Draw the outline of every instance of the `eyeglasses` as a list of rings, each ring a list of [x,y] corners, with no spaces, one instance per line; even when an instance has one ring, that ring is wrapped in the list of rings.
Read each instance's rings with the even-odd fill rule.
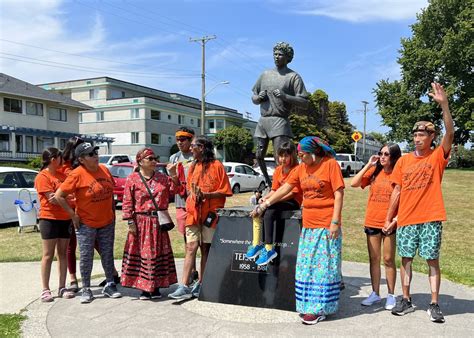
[[[192,148],[196,147],[200,147],[204,146],[201,144],[191,143],[190,147]]]
[[[90,157],[98,156],[98,152],[97,151],[93,151],[89,153],[86,155]]]
[[[157,161],[160,159],[157,157],[150,156],[143,159],[146,159],[144,160],[153,161]]]
[[[390,153],[388,152],[378,152],[378,156],[382,156],[389,157],[390,155]]]
[[[189,141],[190,139],[186,137],[178,137],[177,136],[176,141],[182,142]]]

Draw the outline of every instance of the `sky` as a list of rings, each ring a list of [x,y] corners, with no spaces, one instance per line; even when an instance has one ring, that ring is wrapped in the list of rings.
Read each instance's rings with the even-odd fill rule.
[[[295,56],[289,67],[301,75],[309,92],[322,88],[329,96],[329,100],[346,103],[350,121],[359,130],[363,130],[363,101],[367,101],[367,131],[386,132],[374,102],[373,90],[381,79],[400,79],[400,69],[397,61],[401,38],[411,37],[410,25],[416,21],[416,15],[428,4],[426,0],[157,0],[0,0],[0,71],[9,75],[34,84],[104,76],[111,77],[162,90],[201,98],[201,45],[189,39],[216,35],[216,39],[206,42],[206,101],[236,109],[243,114],[250,113],[254,121],[259,119],[259,107],[251,102],[252,87],[263,70],[273,68],[272,49],[276,42],[285,41],[293,45]],[[229,80],[227,85],[218,83]]]

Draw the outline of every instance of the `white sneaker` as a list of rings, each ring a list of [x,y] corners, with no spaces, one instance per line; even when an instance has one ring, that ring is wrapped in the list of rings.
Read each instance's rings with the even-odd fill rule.
[[[381,301],[381,297],[374,292],[372,292],[368,297],[361,302],[361,305],[366,306],[370,306]]]
[[[391,310],[395,307],[396,303],[396,297],[392,294],[388,294],[386,300],[385,309],[387,310]]]

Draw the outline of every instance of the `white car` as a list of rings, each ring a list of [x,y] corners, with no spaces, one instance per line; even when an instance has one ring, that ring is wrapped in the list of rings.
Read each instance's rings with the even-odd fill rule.
[[[124,163],[132,162],[132,160],[129,155],[125,154],[102,154],[104,155],[99,155],[99,163],[103,164],[110,168],[113,164]]]
[[[364,162],[361,161],[357,156],[353,154],[349,154],[345,153],[346,154],[336,154],[336,160],[338,163],[344,176],[349,177],[352,173],[356,173],[360,171],[364,166]]]
[[[236,194],[242,191],[264,190],[266,185],[264,177],[253,169],[248,165],[242,163],[230,162],[224,162],[223,164],[229,179],[233,193]]]
[[[20,197],[19,194],[20,190],[27,189],[31,194],[31,198],[39,203],[37,193],[34,187],[34,181],[38,173],[37,171],[27,169],[12,167],[0,167],[0,224],[19,221],[16,207],[14,203],[19,197],[29,203],[29,195],[26,191],[22,192]]]
[[[272,179],[274,171],[277,166],[277,165],[274,158],[272,157],[265,157],[264,160],[266,165],[268,176],[269,174],[270,179]],[[258,164],[257,164],[252,168],[256,171],[261,174],[262,174],[261,170]]]

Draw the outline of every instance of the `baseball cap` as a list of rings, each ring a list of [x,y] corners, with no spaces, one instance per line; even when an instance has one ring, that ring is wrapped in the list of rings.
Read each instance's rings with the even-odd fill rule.
[[[413,127],[412,132],[421,131],[432,132],[436,132],[436,128],[434,124],[432,122],[426,121],[419,121],[415,123]]]
[[[93,146],[91,143],[86,142],[79,144],[75,149],[75,155],[76,157],[80,157],[84,155],[88,154],[99,149],[99,147],[97,146]]]

